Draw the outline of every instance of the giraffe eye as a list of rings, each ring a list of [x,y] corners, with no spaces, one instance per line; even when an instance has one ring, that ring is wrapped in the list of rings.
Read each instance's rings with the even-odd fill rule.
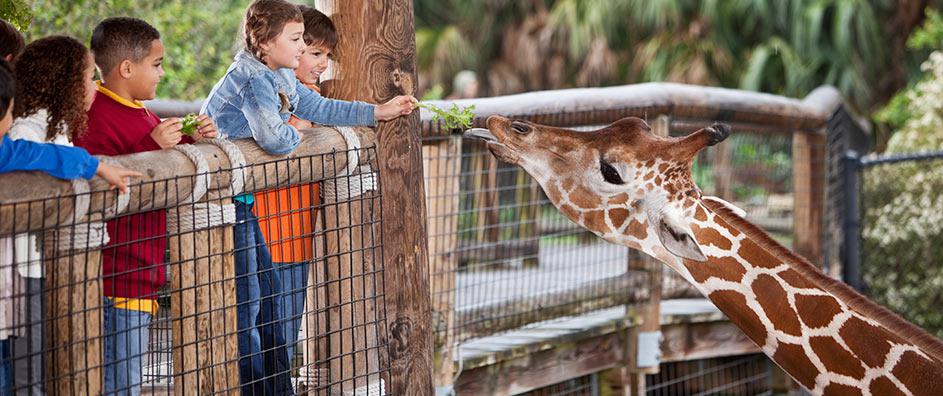
[[[531,127],[528,125],[518,122],[512,122],[511,127],[513,129],[519,134],[523,134],[521,135],[527,134],[531,131]]]
[[[605,181],[611,184],[621,185],[625,183],[624,182],[621,177],[617,170],[611,165],[604,160],[600,160],[600,171],[602,174]]]

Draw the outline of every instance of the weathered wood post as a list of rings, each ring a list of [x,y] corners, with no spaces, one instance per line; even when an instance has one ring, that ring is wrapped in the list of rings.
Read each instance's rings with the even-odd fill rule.
[[[216,162],[211,167],[195,146],[177,146],[192,160],[196,162],[198,186],[202,183],[204,192],[209,186],[211,178],[230,176],[229,180],[216,180],[219,187],[206,193],[208,200],[193,203],[201,198],[195,188],[184,205],[168,210],[167,219],[171,267],[171,305],[173,352],[174,394],[179,395],[202,394],[239,394],[238,352],[233,227],[236,215],[230,198],[242,190],[245,160],[240,151],[230,142],[223,140],[214,140],[210,142],[223,150],[228,163]],[[222,169],[228,170],[220,175]]]
[[[456,253],[460,187],[462,152],[462,137],[455,135],[428,139],[423,145],[423,165],[426,195],[430,282],[433,315],[434,353],[433,382],[437,388],[446,388],[452,386],[454,372],[453,351],[455,340],[455,278],[458,265],[458,258]]]
[[[825,152],[826,148],[824,130],[807,131],[799,130],[792,134],[794,203],[793,218],[794,250],[816,265],[823,265],[824,219],[824,190],[826,162]]]
[[[389,392],[406,395],[428,395],[433,393],[432,376],[432,337],[424,197],[418,111],[413,115],[378,124],[378,169],[380,176],[380,193],[383,201],[381,234],[383,245],[384,288],[389,332],[381,334],[389,344],[390,371]],[[412,0],[377,2],[362,0],[318,0],[318,8],[332,16],[342,39],[339,43],[333,76],[336,80],[333,91],[336,98],[382,103],[399,94],[415,94],[416,80],[415,40]]]
[[[101,249],[108,241],[108,234],[101,216],[96,216],[97,220],[84,220],[89,210],[89,185],[83,180],[74,180],[73,185],[74,197],[56,200],[56,204],[70,200],[74,209],[70,223],[44,232],[44,298],[48,316],[44,319],[45,347],[45,389],[49,395],[90,394],[100,394],[102,390],[102,326]],[[68,210],[68,204],[59,207]]]

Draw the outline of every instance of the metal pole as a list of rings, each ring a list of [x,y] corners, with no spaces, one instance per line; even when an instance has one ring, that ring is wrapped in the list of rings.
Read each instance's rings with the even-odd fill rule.
[[[862,291],[862,284],[860,268],[861,252],[860,240],[861,228],[861,222],[859,180],[859,173],[862,166],[859,154],[853,150],[847,150],[842,159],[842,186],[844,199],[843,212],[843,244],[842,248],[843,276],[845,282],[858,291]]]

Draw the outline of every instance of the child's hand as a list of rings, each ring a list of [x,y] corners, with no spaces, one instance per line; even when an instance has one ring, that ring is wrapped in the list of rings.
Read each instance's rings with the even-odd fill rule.
[[[130,177],[139,177],[143,175],[141,173],[124,168],[110,165],[100,161],[96,174],[111,184],[112,189],[116,188],[123,194],[127,192],[128,190],[126,179]]]
[[[179,143],[183,135],[180,131],[182,127],[181,118],[172,117],[164,120],[162,122],[155,126],[150,135],[155,142],[163,149],[171,148],[172,147]]]
[[[204,114],[205,115],[200,115],[197,119],[198,125],[197,132],[193,134],[193,139],[198,141],[205,138],[209,139],[218,137],[218,131],[217,127],[214,122],[211,118]]]
[[[410,114],[418,102],[414,97],[407,95],[395,97],[386,103],[381,105],[376,106],[374,114],[376,119],[382,121],[388,121],[404,115]]]

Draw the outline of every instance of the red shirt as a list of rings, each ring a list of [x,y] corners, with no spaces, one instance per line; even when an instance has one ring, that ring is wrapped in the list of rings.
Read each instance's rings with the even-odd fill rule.
[[[106,224],[110,242],[102,251],[103,295],[110,297],[157,299],[157,290],[166,282],[164,259],[166,244],[166,214],[163,209],[115,218]],[[120,155],[162,149],[149,135],[154,127],[161,122],[160,118],[148,110],[139,102],[129,101],[100,86],[88,114],[88,129],[83,135],[74,138],[75,145],[84,148],[94,155]],[[186,136],[184,142],[193,142]]]

